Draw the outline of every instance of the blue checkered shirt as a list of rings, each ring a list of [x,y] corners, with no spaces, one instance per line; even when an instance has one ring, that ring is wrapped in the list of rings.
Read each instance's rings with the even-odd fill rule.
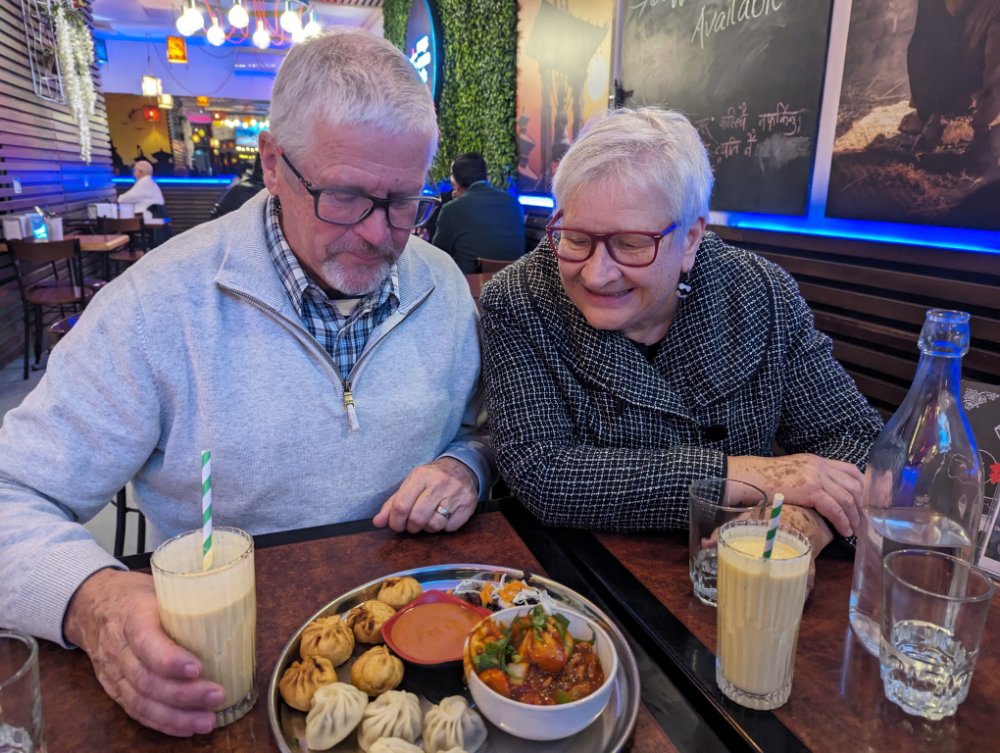
[[[397,265],[393,263],[389,273],[377,289],[363,297],[347,317],[341,314],[335,303],[302,269],[296,257],[288,245],[280,225],[280,205],[274,196],[267,200],[265,230],[268,248],[291,301],[305,327],[332,358],[345,382],[360,357],[372,331],[389,317],[399,307],[399,286]]]

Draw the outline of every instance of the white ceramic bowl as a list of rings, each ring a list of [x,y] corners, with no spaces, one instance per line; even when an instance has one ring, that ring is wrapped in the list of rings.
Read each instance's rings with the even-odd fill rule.
[[[601,715],[609,701],[618,667],[618,657],[609,637],[603,629],[592,620],[572,610],[559,606],[555,610],[569,619],[568,631],[574,638],[589,640],[592,634],[591,629],[596,632],[595,651],[605,674],[605,683],[592,694],[578,701],[551,706],[540,706],[517,702],[493,691],[481,681],[468,660],[464,663],[467,683],[478,710],[497,727],[514,736],[529,740],[544,741],[565,738],[583,730]],[[509,625],[512,620],[531,611],[534,606],[523,606],[500,611],[487,618],[498,624]],[[464,654],[468,657],[470,639],[466,638]]]

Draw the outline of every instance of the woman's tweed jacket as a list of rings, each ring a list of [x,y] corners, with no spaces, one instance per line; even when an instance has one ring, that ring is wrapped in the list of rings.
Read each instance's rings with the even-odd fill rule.
[[[535,251],[498,274],[483,290],[484,367],[491,431],[500,471],[517,497],[545,524],[632,532],[687,526],[687,488],[695,479],[727,475],[727,456],[771,456],[774,441],[789,453],[810,453],[854,463],[862,469],[883,423],[833,357],[830,338],[814,329],[812,313],[787,272],[750,252],[728,246],[714,233],[706,232],[689,279],[693,293],[682,301],[652,366],[623,333],[593,329],[563,291],[556,258],[545,240]]]

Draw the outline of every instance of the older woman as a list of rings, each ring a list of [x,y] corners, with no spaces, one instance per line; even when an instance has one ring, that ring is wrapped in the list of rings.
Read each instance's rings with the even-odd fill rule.
[[[498,274],[483,291],[484,362],[492,436],[500,470],[517,497],[546,524],[631,531],[687,526],[687,488],[696,478],[723,477],[745,481],[802,508],[815,508],[845,537],[858,529],[863,467],[882,422],[832,355],[830,339],[814,329],[811,313],[792,278],[777,266],[749,252],[729,246],[705,228],[713,179],[707,153],[692,125],[679,113],[647,108],[598,116],[581,134],[564,157],[553,184],[557,207],[545,241],[531,254]],[[774,443],[790,454],[772,458]]]

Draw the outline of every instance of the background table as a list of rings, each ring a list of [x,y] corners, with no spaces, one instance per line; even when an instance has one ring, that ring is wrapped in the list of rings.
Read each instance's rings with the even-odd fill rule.
[[[475,563],[505,566],[542,573],[542,566],[499,511],[476,515],[459,533],[410,536],[374,529],[366,522],[256,537],[255,563],[258,606],[257,644],[259,700],[245,718],[209,735],[183,739],[171,738],[143,727],[128,717],[104,692],[95,677],[87,656],[82,651],[67,651],[42,641],[40,661],[47,746],[52,753],[67,751],[133,752],[138,751],[278,751],[268,724],[266,692],[279,652],[303,622],[335,597],[363,583],[395,571],[447,563]],[[634,753],[671,753],[676,750],[648,710],[642,708],[630,749]],[[124,558],[132,566],[143,566],[149,557]]]

